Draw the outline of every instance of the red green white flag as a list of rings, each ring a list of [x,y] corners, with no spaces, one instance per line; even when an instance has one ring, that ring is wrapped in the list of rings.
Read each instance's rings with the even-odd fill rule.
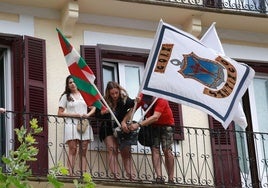
[[[57,30],[59,39],[62,49],[69,71],[73,78],[81,94],[85,101],[88,106],[92,106],[92,105],[100,109],[106,109],[106,108],[102,103],[100,100],[101,97],[94,83],[95,77],[94,73],[86,63],[85,61],[75,49],[69,42],[65,36],[63,35],[59,29],[55,29]]]

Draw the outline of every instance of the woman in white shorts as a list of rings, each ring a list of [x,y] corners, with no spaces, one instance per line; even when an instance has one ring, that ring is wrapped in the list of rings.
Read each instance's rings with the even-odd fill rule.
[[[60,98],[58,112],[58,116],[63,116],[65,117],[64,121],[65,125],[65,143],[67,143],[69,149],[67,162],[69,170],[69,175],[74,175],[74,169],[75,161],[77,153],[77,149],[80,145],[83,148],[79,148],[79,154],[82,154],[82,170],[84,173],[87,169],[87,165],[86,154],[88,147],[89,143],[94,140],[92,128],[89,124],[86,129],[85,132],[81,133],[77,129],[78,122],[81,122],[81,120],[89,117],[95,113],[96,108],[92,106],[88,107],[76,85],[71,75],[69,75],[66,79],[65,91],[63,93]]]

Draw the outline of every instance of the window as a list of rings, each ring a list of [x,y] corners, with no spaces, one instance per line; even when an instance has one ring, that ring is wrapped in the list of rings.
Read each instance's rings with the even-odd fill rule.
[[[1,84],[0,93],[1,91],[0,105],[1,107],[5,107],[7,109],[12,109],[12,106],[13,104],[11,96],[12,96],[12,91],[13,85],[11,82],[12,73],[11,68],[12,70],[11,59],[11,51],[9,47],[0,48],[0,73],[1,71],[0,80]]]
[[[114,81],[118,82],[118,78],[117,73],[118,72],[116,64],[112,62],[105,62],[104,60],[103,65],[103,86],[105,87],[109,81]],[[103,92],[104,94],[104,91]]]
[[[249,94],[251,110],[252,124],[252,130],[257,133],[254,136],[254,147],[256,154],[255,153],[258,170],[259,180],[261,183],[261,185],[265,185],[268,182],[266,178],[268,174],[267,169],[267,165],[266,160],[267,162],[268,142],[268,129],[267,125],[268,119],[267,113],[268,115],[268,75],[259,75],[257,74],[253,81],[252,85],[249,89]]]
[[[0,107],[4,107],[8,110],[12,110],[13,103],[12,102],[12,91],[13,85],[11,82],[11,52],[9,47],[7,46],[4,46],[0,47]],[[8,154],[9,150],[13,149],[14,147],[10,140],[13,139],[13,130],[12,121],[9,117],[9,119],[4,118],[4,114],[0,121],[0,127],[1,145],[0,152],[1,156]]]
[[[115,60],[112,62],[103,61],[103,83],[104,89],[109,81],[113,81],[117,82],[124,88],[125,88],[128,93],[130,97],[130,98],[135,99],[137,95],[140,88],[141,76],[141,74],[144,70],[144,65],[143,63]],[[141,109],[140,109],[135,113],[134,120],[139,120],[142,114]]]
[[[253,87],[251,87],[251,93],[252,95],[251,100],[254,100],[254,109],[252,109],[253,118],[254,124],[253,130],[257,132],[262,132],[267,133],[268,131],[267,123],[268,121],[268,76],[264,77],[263,75],[262,77],[258,76],[253,81]]]
[[[131,97],[131,98],[135,98],[137,95],[140,89],[141,79],[141,73],[143,73],[144,69],[144,64],[140,64],[136,63],[137,64],[133,64],[121,63],[119,67],[122,73],[123,73],[123,77],[121,78],[120,76],[120,83],[122,83],[128,92]]]
[[[135,98],[137,96],[139,89],[139,84],[142,80],[143,72],[149,53],[144,50],[140,50],[138,53],[136,48],[134,53],[129,48],[117,50],[113,50],[113,46],[104,46],[102,49],[102,46],[94,46],[84,45],[80,47],[81,53],[87,63],[94,73],[96,77],[96,81],[95,83],[100,91],[104,91],[107,81],[113,79],[118,81],[122,87],[123,87],[128,91],[131,98]],[[175,125],[174,140],[184,140],[182,117],[182,112],[181,105],[171,102],[170,101],[170,105],[173,111],[175,121]],[[134,120],[138,120],[141,116],[141,111],[135,112]],[[97,133],[97,129],[93,124],[93,129],[95,134]],[[114,49],[118,49],[118,47],[114,47]]]
[[[5,135],[1,141],[2,149],[1,154],[8,154],[8,150],[18,147],[19,143],[15,138],[15,142],[10,142],[10,139],[13,139],[14,135],[14,128],[18,128],[22,125],[29,126],[28,121],[30,117],[26,115],[23,117],[23,112],[32,113],[47,114],[47,102],[46,97],[47,93],[46,88],[46,77],[45,42],[44,40],[31,37],[5,34],[0,34],[0,73],[1,71],[0,80],[1,84],[0,89],[0,105],[4,107],[8,110],[19,114],[13,117],[10,113],[8,118],[4,122],[1,118],[1,130],[0,128],[1,135]],[[34,173],[43,174],[48,167],[48,160],[47,149],[46,149],[48,137],[47,132],[47,121],[43,121],[43,118],[38,118],[39,125],[43,127],[43,131],[41,134],[35,135],[35,139],[39,142],[39,153],[37,156],[37,161],[30,164]]]

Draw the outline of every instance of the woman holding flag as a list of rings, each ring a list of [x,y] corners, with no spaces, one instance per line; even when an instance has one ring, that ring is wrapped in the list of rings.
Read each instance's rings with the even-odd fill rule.
[[[88,148],[89,142],[94,140],[92,128],[89,124],[84,133],[80,133],[77,129],[78,123],[82,119],[88,118],[94,114],[96,109],[95,107],[88,107],[80,93],[71,75],[69,75],[66,79],[65,91],[63,93],[60,98],[58,112],[58,116],[67,117],[64,119],[65,127],[65,141],[68,145],[69,150],[68,155],[68,160],[67,162],[69,170],[69,173],[71,176],[74,175],[74,169],[75,161],[77,153],[77,146],[81,146],[79,153],[82,155],[82,172],[86,172],[87,167],[87,163],[86,154]],[[88,108],[91,110],[88,112]]]
[[[111,171],[116,180],[119,178],[118,169],[118,150],[119,148],[123,162],[126,172],[127,177],[130,179],[134,178],[133,170],[133,166],[131,156],[131,143],[126,140],[122,142],[118,143],[118,139],[114,135],[114,131],[113,131],[116,127],[121,126],[121,130],[126,134],[130,133],[126,123],[122,123],[121,125],[117,125],[116,123],[111,123],[114,121],[110,121],[113,117],[110,111],[111,110],[119,122],[121,122],[129,110],[134,107],[134,100],[130,99],[125,89],[121,87],[118,83],[111,81],[107,83],[107,85],[104,98],[110,108],[110,110],[109,109],[100,111],[98,108],[96,111],[96,116],[103,119],[109,120],[101,124],[99,136],[101,141],[105,142],[107,148],[109,165]]]

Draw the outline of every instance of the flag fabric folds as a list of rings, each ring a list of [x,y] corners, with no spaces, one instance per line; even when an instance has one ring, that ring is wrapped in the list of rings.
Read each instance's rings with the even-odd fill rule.
[[[207,31],[202,37],[200,40],[203,44],[221,54],[225,55],[222,45],[217,33],[215,26],[216,23],[214,21]],[[237,110],[234,114],[234,119],[233,117],[234,122],[242,128],[245,129],[247,126],[247,121],[246,116],[243,110],[243,108],[241,102],[239,102]]]
[[[225,55],[225,53],[220,40],[217,33],[215,26],[216,23],[214,21],[207,31],[202,37],[200,40],[203,44],[219,53]]]
[[[142,93],[159,97],[178,103],[190,106],[206,112],[220,122],[224,128],[227,128],[234,116],[239,104],[239,102],[253,78],[255,73],[254,70],[245,64],[241,64],[226,56],[225,55],[205,46],[202,42],[192,35],[170,25],[160,21],[155,38],[145,69],[141,89]]]
[[[55,29],[57,30],[59,39],[62,49],[69,71],[73,78],[81,94],[85,101],[88,106],[95,106],[100,109],[104,109],[106,108],[102,103],[100,100],[100,95],[94,83],[95,77],[94,73],[93,72],[87,65],[85,61],[73,47],[59,29]]]

